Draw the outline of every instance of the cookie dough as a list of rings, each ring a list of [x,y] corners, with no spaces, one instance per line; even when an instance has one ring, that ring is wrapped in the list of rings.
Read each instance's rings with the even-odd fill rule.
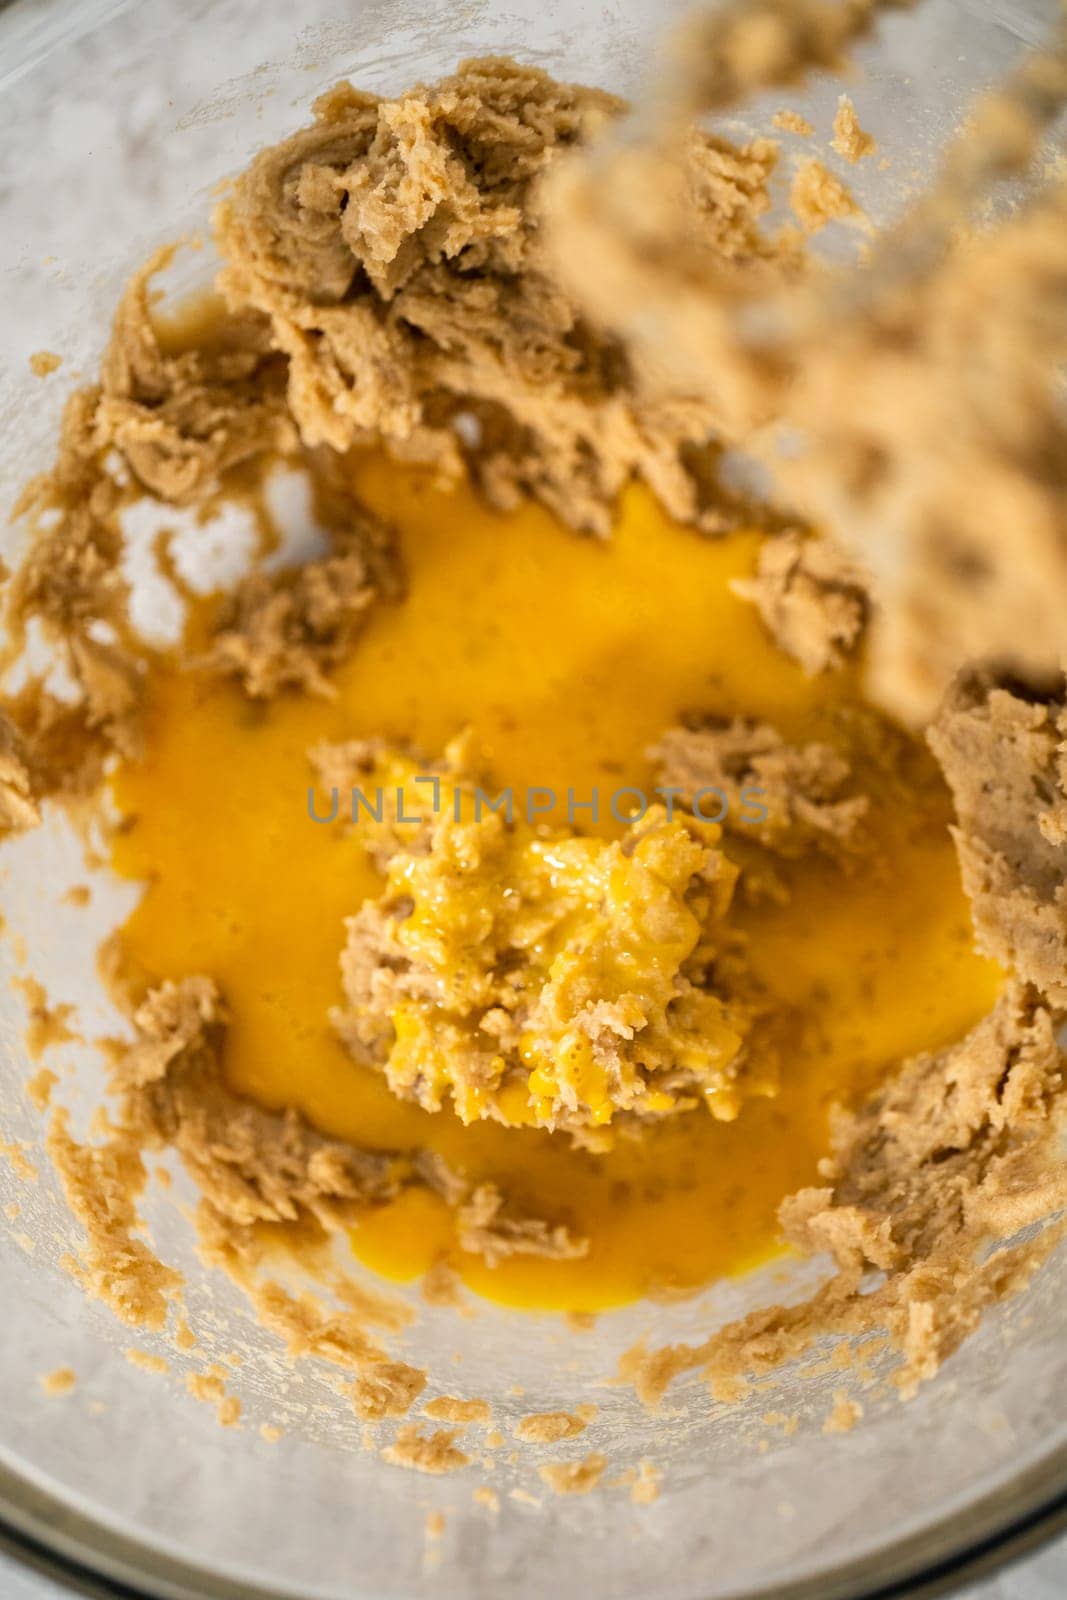
[[[691,807],[703,791],[725,796],[725,825],[775,853],[796,858],[820,849],[837,855],[856,847],[856,835],[870,806],[866,795],[848,792],[851,773],[846,758],[833,747],[819,742],[790,747],[773,726],[741,719],[669,729],[652,753],[665,788],[676,792],[681,803]]]
[[[1067,1003],[1067,761],[1067,710],[1062,682],[1044,696],[1000,683],[990,673],[964,675],[955,683],[927,734],[953,792],[958,822],[954,832],[980,947],[1059,1006]]]

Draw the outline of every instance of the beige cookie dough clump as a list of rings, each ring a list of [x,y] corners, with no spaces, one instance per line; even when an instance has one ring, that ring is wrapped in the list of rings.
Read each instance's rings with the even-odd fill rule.
[[[624,103],[600,91],[559,83],[535,68],[492,57],[464,63],[454,75],[389,102],[343,83],[316,102],[314,124],[259,155],[219,212],[216,233],[227,264],[220,282],[231,305],[269,318],[272,344],[288,358],[287,404],[305,442],[341,451],[371,438],[456,478],[468,470],[489,498],[505,508],[530,494],[571,525],[608,535],[613,497],[634,474],[644,479],[674,516],[717,526],[730,515],[730,498],[716,485],[708,405],[690,395],[657,396],[643,385],[623,346],[579,310],[550,267],[538,207],[539,185],[560,156],[621,115]],[[757,230],[775,154],[769,141],[742,151],[696,133],[686,147],[692,222],[710,252],[764,256],[772,251]]]
[[[1062,684],[1045,695],[999,684],[990,674],[966,674],[952,689],[927,735],[953,792],[958,820],[954,833],[979,947],[1062,1006],[1067,1003],[1067,709]]]
[[[728,806],[723,826],[777,854],[794,860],[818,850],[836,856],[857,848],[857,833],[869,809],[868,796],[855,792],[849,763],[841,753],[823,742],[790,745],[770,724],[739,718],[730,720],[706,720],[668,730],[652,752],[664,787],[674,790],[683,806],[701,805],[701,791],[725,797]]]

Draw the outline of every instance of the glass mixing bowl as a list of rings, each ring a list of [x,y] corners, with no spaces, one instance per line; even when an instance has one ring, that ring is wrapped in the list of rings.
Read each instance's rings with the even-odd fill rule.
[[[590,1441],[621,1471],[647,1455],[665,1470],[658,1500],[637,1508],[622,1491],[530,1503],[506,1491],[529,1485],[530,1465],[497,1451],[498,1516],[471,1500],[478,1471],[438,1480],[386,1468],[361,1446],[360,1425],[312,1363],[290,1368],[272,1337],[258,1336],[237,1291],[198,1264],[185,1220],[173,1206],[150,1214],[163,1255],[187,1271],[191,1320],[205,1333],[197,1357],[237,1349],[245,1356],[232,1383],[244,1406],[242,1427],[226,1431],[186,1393],[174,1351],[167,1380],[134,1368],[123,1356],[132,1336],[86,1298],[60,1265],[71,1225],[45,1158],[33,1184],[0,1160],[0,1538],[86,1593],[347,1600],[398,1595],[637,1596],[830,1600],[936,1587],[982,1559],[1030,1543],[1058,1523],[1067,1505],[1065,1254],[1060,1252],[1022,1298],[1000,1307],[912,1403],[875,1405],[855,1432],[827,1436],[820,1428],[841,1375],[785,1379],[773,1396],[718,1406],[698,1383],[678,1382],[657,1414],[644,1412],[626,1387],[602,1386]],[[510,53],[558,74],[631,94],[646,74],[655,36],[681,8],[672,0],[508,0],[301,0],[21,0],[0,10],[1,268],[0,507],[50,458],[63,394],[94,369],[120,286],[155,244],[204,226],[216,181],[302,121],[311,98],[341,76],[384,92],[444,73],[469,54]],[[434,1351],[459,1393],[492,1396],[502,1429],[518,1413],[581,1402],[653,1322],[658,1340],[698,1338],[723,1319],[812,1283],[820,1263],[783,1263],[679,1305],[630,1307],[579,1333],[560,1318],[519,1315],[484,1305],[473,1319],[424,1309],[403,1352],[416,1363]],[[851,91],[892,166],[866,162],[858,184],[872,213],[885,218],[927,171],[974,89],[995,79],[1052,18],[1053,0],[927,0],[915,15],[889,19]],[[77,918],[61,896],[84,873],[71,831],[55,822],[3,852],[2,911],[53,999],[73,1002],[102,1033],[113,1022],[97,984],[84,923],[103,933],[128,903],[128,891],[95,879],[91,910]],[[22,1088],[28,1074],[21,1000],[0,983],[0,1127],[33,1158],[42,1127]],[[100,1085],[92,1051],[68,1045],[63,1093],[86,1114]],[[828,128],[839,85],[818,81],[808,94],[777,97]],[[63,369],[44,383],[28,374],[27,358],[42,347],[63,353]],[[71,1394],[47,1399],[38,1378],[62,1365],[79,1376]],[[799,1419],[792,1433],[760,1424],[766,1406]],[[257,1431],[260,1421],[281,1422],[285,1437],[268,1445]],[[426,1543],[426,1516],[446,1513],[442,1538]],[[4,939],[0,963],[17,972],[18,939]]]

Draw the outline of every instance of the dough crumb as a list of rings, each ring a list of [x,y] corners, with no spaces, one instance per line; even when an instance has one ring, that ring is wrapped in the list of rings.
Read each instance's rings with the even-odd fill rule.
[[[864,1409],[861,1403],[848,1395],[847,1391],[839,1390],[834,1393],[832,1410],[824,1422],[822,1431],[826,1434],[843,1433],[850,1431],[863,1416]]]
[[[435,1541],[440,1540],[446,1530],[446,1516],[441,1510],[435,1510],[428,1513],[425,1520],[425,1535],[428,1540]]]
[[[58,1074],[44,1066],[26,1082],[26,1092],[37,1111],[45,1111],[50,1103],[53,1089],[59,1081]]]
[[[424,1274],[419,1286],[420,1294],[426,1305],[453,1310],[462,1315],[470,1315],[470,1309],[460,1276],[448,1261],[443,1260],[438,1262]]]
[[[272,1444],[277,1443],[284,1435],[283,1429],[275,1425],[265,1422],[260,1425],[258,1432],[261,1438],[265,1442]]]
[[[405,1415],[425,1386],[426,1376],[423,1371],[405,1363],[383,1360],[369,1365],[368,1370],[360,1374],[348,1388],[356,1414],[366,1421],[379,1421],[388,1417],[399,1417]],[[355,1352],[357,1359],[364,1341],[357,1331]]]
[[[40,1384],[45,1396],[56,1397],[69,1393],[76,1385],[77,1380],[75,1372],[69,1367],[60,1367],[40,1378]]]
[[[475,1488],[472,1492],[472,1498],[475,1503],[483,1506],[492,1514],[498,1514],[500,1507],[500,1500],[498,1492],[490,1486],[483,1485]]]
[[[854,103],[845,93],[839,96],[833,127],[832,149],[853,164],[877,151],[876,140],[860,126]]]
[[[189,1351],[197,1345],[197,1338],[185,1317],[179,1317],[175,1326],[174,1341],[177,1348],[183,1351]]]
[[[792,133],[805,138],[813,136],[815,130],[814,126],[810,121],[794,110],[786,108],[775,113],[772,119],[773,126],[781,131]]]
[[[216,1417],[220,1426],[227,1428],[237,1426],[243,1409],[238,1398],[225,1392],[225,1371],[215,1364],[204,1372],[187,1374],[185,1382],[187,1390],[194,1399],[215,1405]]]
[[[44,378],[59,369],[62,364],[62,357],[54,352],[47,350],[40,350],[31,354],[29,358],[29,365],[32,372],[37,378]]]
[[[204,1403],[218,1403],[225,1395],[225,1375],[221,1369],[213,1366],[205,1371],[188,1373],[185,1379],[185,1387],[193,1398]]]
[[[479,1423],[488,1423],[492,1417],[492,1409],[487,1401],[480,1399],[465,1399],[449,1396],[442,1396],[431,1400],[422,1407],[423,1414],[433,1420],[458,1424]]]
[[[231,1395],[221,1398],[216,1408],[216,1414],[219,1425],[228,1428],[236,1426],[239,1422],[242,1410],[241,1403],[237,1397]]]
[[[38,1169],[26,1155],[21,1144],[14,1142],[5,1142],[0,1135],[0,1157],[4,1158],[14,1174],[23,1182],[34,1183],[39,1179]]]
[[[587,1427],[588,1419],[571,1412],[563,1411],[530,1413],[517,1421],[513,1431],[515,1436],[525,1441],[535,1443],[553,1443],[575,1437]]]
[[[147,1372],[159,1375],[165,1375],[169,1370],[169,1364],[166,1359],[160,1356],[131,1346],[124,1351],[125,1358],[130,1364]]]
[[[471,1458],[453,1443],[460,1431],[456,1428],[444,1428],[422,1433],[415,1424],[406,1424],[399,1429],[393,1443],[382,1450],[382,1458],[391,1464],[433,1475],[443,1474],[461,1469],[470,1463]]]
[[[607,1457],[599,1452],[593,1452],[581,1461],[542,1464],[538,1470],[541,1478],[553,1492],[560,1495],[569,1494],[582,1495],[590,1492],[599,1484],[608,1464]]]
[[[50,1047],[78,1040],[78,1033],[69,1025],[75,1008],[67,1003],[50,1004],[45,988],[34,977],[25,976],[11,978],[11,987],[22,995],[28,1005],[29,1019],[24,1036],[27,1051],[32,1059],[36,1060]],[[31,1081],[40,1084],[43,1075],[38,1074],[37,1079]],[[28,1082],[27,1091],[33,1095]]]
[[[630,1496],[632,1503],[639,1505],[650,1505],[660,1496],[660,1485],[663,1475],[662,1470],[646,1457],[639,1460],[636,1478],[631,1487]]]
[[[735,593],[752,601],[778,646],[812,676],[841,665],[860,639],[869,612],[865,581],[858,567],[824,537],[812,537],[788,531],[762,543],[755,577],[734,580],[731,586]]]
[[[800,162],[796,168],[790,189],[790,206],[805,232],[814,235],[833,221],[856,221],[864,219],[864,214],[845,184],[817,158],[809,157]]]

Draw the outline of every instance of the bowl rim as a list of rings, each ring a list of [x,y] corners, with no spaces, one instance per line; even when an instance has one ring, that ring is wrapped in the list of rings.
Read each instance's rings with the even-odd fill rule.
[[[767,1591],[739,1590],[721,1600],[922,1600],[948,1595],[1033,1553],[1067,1531],[1067,1441],[1007,1485],[987,1492],[961,1511],[944,1514],[926,1528],[886,1547]],[[33,1485],[11,1468],[0,1464],[0,1555],[52,1581],[63,1591],[97,1600],[296,1600],[295,1590],[252,1586],[246,1577],[226,1577],[156,1550],[145,1540],[117,1533],[66,1504],[60,1496]]]

